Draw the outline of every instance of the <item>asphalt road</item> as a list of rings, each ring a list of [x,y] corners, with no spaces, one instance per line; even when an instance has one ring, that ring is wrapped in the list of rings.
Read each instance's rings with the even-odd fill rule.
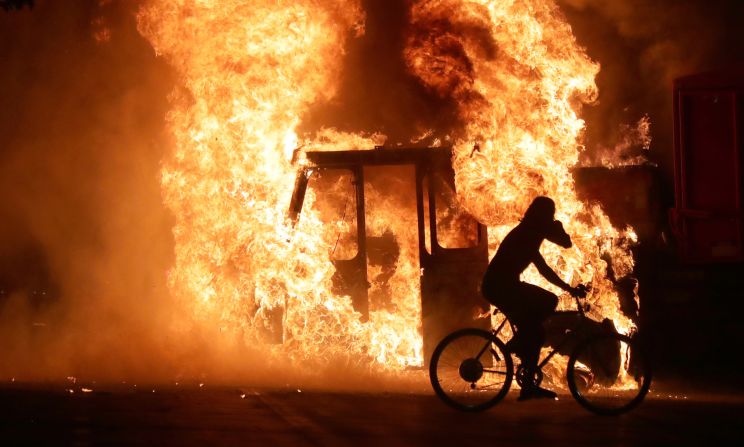
[[[634,412],[617,417],[596,416],[583,409],[568,395],[561,395],[558,401],[517,402],[513,391],[502,403],[483,413],[467,414],[445,407],[433,394],[299,392],[295,390],[266,390],[251,388],[198,386],[136,387],[128,386],[100,387],[84,392],[81,385],[29,385],[14,384],[0,386],[0,446],[29,445],[163,445],[186,446],[196,445],[285,446],[308,445],[332,446],[485,445],[512,446],[565,446],[599,445],[603,446],[662,445],[734,445],[743,434],[744,396],[734,394],[652,395]]]

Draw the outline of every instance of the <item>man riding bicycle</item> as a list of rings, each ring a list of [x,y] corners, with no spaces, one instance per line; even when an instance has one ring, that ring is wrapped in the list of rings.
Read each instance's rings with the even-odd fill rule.
[[[484,276],[481,289],[484,297],[508,317],[510,321],[517,329],[517,334],[509,343],[509,347],[520,357],[528,377],[533,377],[536,372],[541,347],[545,341],[545,331],[542,324],[555,310],[558,300],[555,294],[537,286],[520,281],[520,275],[532,262],[541,274],[551,283],[575,296],[583,297],[587,294],[583,287],[572,287],[561,279],[547,264],[539,251],[541,243],[546,239],[564,248],[570,248],[572,244],[560,221],[554,220],[555,204],[551,198],[541,196],[536,198],[528,208],[519,224],[507,234],[501,243]],[[521,389],[519,400],[535,398],[556,398],[556,393],[533,384],[528,380]]]

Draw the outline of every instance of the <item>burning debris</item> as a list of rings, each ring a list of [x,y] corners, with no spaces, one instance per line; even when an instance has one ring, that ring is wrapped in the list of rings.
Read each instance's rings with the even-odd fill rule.
[[[651,145],[651,122],[648,115],[644,115],[635,125],[621,124],[619,128],[619,133],[616,144],[612,147],[606,147],[602,146],[593,151],[591,157],[584,157],[582,164],[586,166],[602,166],[609,167],[634,166],[638,165],[651,164],[649,160],[648,155]]]

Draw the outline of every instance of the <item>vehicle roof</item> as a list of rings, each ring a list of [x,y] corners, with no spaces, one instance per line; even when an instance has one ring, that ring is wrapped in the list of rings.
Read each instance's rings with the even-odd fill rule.
[[[403,148],[375,147],[374,149],[362,150],[322,151],[309,151],[304,154],[313,165],[321,167],[357,165],[389,165],[435,163],[445,162],[449,165],[452,154],[452,147],[421,147]]]

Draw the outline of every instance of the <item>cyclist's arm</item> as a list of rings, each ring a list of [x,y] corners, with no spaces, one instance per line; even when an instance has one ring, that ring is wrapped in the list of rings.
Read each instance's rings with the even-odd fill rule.
[[[571,292],[572,288],[557,275],[548,265],[542,256],[538,253],[533,260],[533,264],[534,264],[541,275],[545,278],[551,283],[564,290],[564,291]]]

